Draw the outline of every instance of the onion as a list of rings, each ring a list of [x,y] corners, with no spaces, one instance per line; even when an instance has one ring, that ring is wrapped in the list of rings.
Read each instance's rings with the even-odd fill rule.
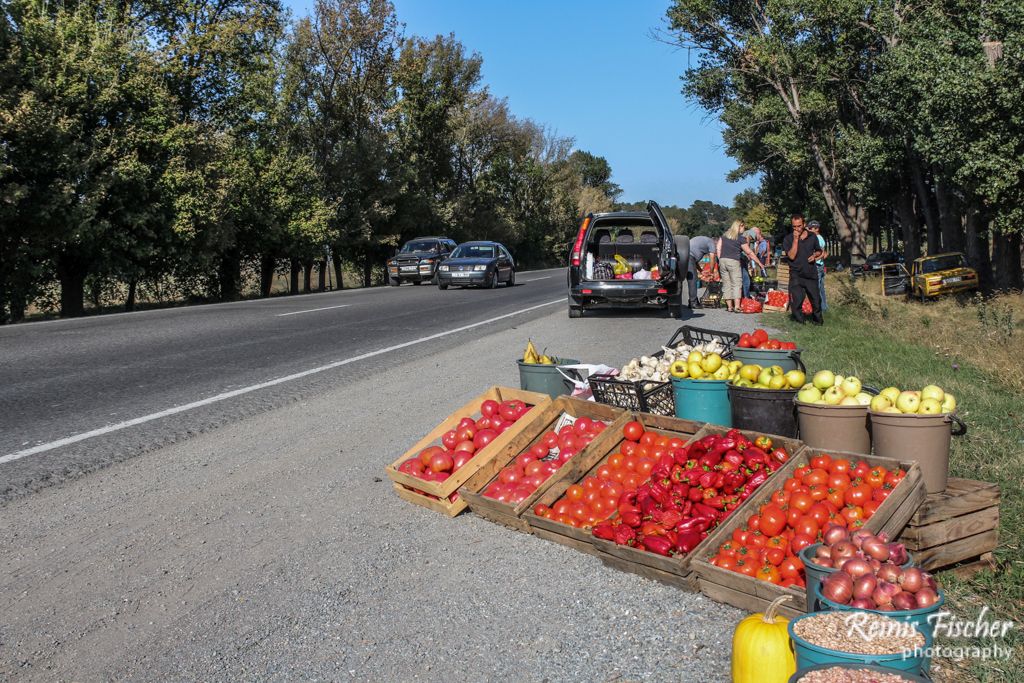
[[[872,570],[870,565],[866,560],[858,558],[849,558],[841,566],[842,571],[850,576],[851,578],[856,579],[866,574],[870,574]]]
[[[876,609],[875,603],[869,598],[863,598],[859,599],[855,599],[851,601],[850,606],[859,609],[864,609],[871,610]]]
[[[885,561],[890,559],[890,547],[875,538],[865,539],[862,544],[861,548],[866,555],[871,557],[880,561]]]
[[[823,542],[827,545],[830,546],[841,541],[849,540],[849,535],[847,530],[840,525],[833,523],[829,523],[826,527],[822,535]]]
[[[823,567],[827,567],[831,568],[835,566],[831,558],[825,557],[818,557],[814,559],[813,563],[818,566]]]
[[[939,596],[937,592],[929,588],[923,588],[915,594],[917,608],[926,608],[934,605],[939,601]]]
[[[876,607],[877,611],[887,612],[896,611],[892,604],[886,604],[884,605],[880,605]]]
[[[831,551],[829,547],[822,545],[817,548],[815,555],[816,558],[831,558]]]
[[[892,600],[892,596],[882,589],[882,585],[879,585],[872,594],[871,599],[875,601],[879,608],[890,605]]]
[[[855,546],[849,541],[841,541],[831,546],[831,556],[836,560],[840,560],[854,557],[857,550]]]
[[[924,573],[918,568],[912,567],[904,570],[900,583],[903,590],[909,593],[917,593],[920,589],[924,587]]]
[[[888,543],[890,539],[887,533],[883,531],[882,531],[877,534],[877,538],[882,542],[884,543]]]
[[[901,575],[901,571],[899,567],[889,561],[881,564],[880,568],[875,572],[877,577],[881,580],[893,583],[898,582]]]
[[[917,602],[913,594],[901,591],[892,597],[892,604],[894,608],[901,611],[917,609]]]
[[[926,572],[922,572],[923,577],[923,581],[924,587],[932,589],[934,591],[938,590],[937,584],[934,578],[930,573]]]
[[[872,573],[877,573],[881,566],[881,562],[873,558],[866,559],[867,560],[872,569]]]
[[[870,532],[862,529],[857,531],[852,535],[851,539],[856,548],[860,549],[866,539],[875,539],[876,537]]]
[[[837,572],[830,575],[822,584],[821,590],[824,597],[831,601],[841,604],[848,604],[852,597],[853,582],[850,576],[842,572]]]
[[[887,546],[889,553],[889,560],[898,565],[902,565],[907,562],[908,558],[905,545],[901,543],[892,543]]]
[[[877,586],[877,579],[869,573],[857,578],[854,583],[852,592],[854,599],[863,599],[870,598]]]

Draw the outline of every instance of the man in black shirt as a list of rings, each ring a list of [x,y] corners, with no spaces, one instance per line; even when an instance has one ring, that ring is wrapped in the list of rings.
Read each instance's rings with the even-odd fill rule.
[[[809,232],[805,225],[803,214],[795,213],[792,217],[793,232],[785,237],[783,243],[784,256],[790,268],[789,287],[791,314],[795,322],[804,323],[803,302],[805,297],[809,298],[812,309],[812,322],[819,325],[823,323],[820,302],[816,261],[822,256],[817,237]]]

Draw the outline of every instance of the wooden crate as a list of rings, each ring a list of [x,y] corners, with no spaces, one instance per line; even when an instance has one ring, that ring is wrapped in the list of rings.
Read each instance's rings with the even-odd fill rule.
[[[778,307],[780,306],[774,306],[767,304],[763,304],[763,311],[774,312],[785,312],[788,310],[788,306]]]
[[[783,261],[781,259],[777,266],[777,278],[778,284],[777,288],[782,291],[788,291],[788,285],[790,277],[789,266]]]
[[[688,572],[684,575],[668,572],[603,552],[599,548],[595,554],[604,564],[617,570],[630,573],[690,592],[698,591],[699,587],[694,574]]]
[[[628,563],[651,570],[646,575],[638,570],[634,572],[653,578],[657,573],[668,574],[685,578],[687,585],[692,583],[690,564],[692,558],[697,556],[712,537],[712,532],[709,536],[685,556],[666,557],[631,546],[617,544],[613,541],[592,537],[592,542],[601,556],[614,558],[620,563]],[[769,435],[774,443],[783,447],[792,455],[799,452],[805,447],[803,443],[795,439],[779,436]],[[731,430],[722,426],[707,424],[694,435],[693,439],[697,440],[710,435],[723,435]],[[752,431],[737,430],[749,439],[754,440],[763,435]],[[762,486],[771,486],[779,471],[770,476]],[[733,511],[740,510],[742,506]]]
[[[915,562],[932,571],[965,562],[971,563],[971,570],[991,566],[991,554],[998,542],[1000,490],[996,484],[972,480],[950,478],[945,492],[928,495],[899,537],[913,555]]]
[[[594,539],[589,529],[577,528],[535,515],[531,509],[525,512],[522,517],[528,524],[532,533],[544,539],[563,544],[589,554],[596,554],[597,550],[593,543]],[[534,502],[538,504],[553,505],[565,492],[568,487],[595,473],[598,468],[606,462],[613,453],[618,452],[623,439],[620,425],[616,432],[612,432],[613,438],[606,441],[600,458],[586,471],[573,476],[564,476],[551,483],[546,491]],[[704,427],[702,423],[670,417],[653,415],[644,413],[625,413],[623,424],[631,420],[638,420],[646,430],[678,437],[688,441]]]
[[[695,552],[690,566],[697,575],[702,593],[711,598],[744,609],[754,611],[763,610],[773,599],[788,594],[792,599],[783,607],[783,613],[790,615],[806,611],[806,593],[804,589],[786,588],[714,566],[709,561],[723,543],[780,487],[766,483],[745,501],[706,541],[700,552]],[[896,461],[879,457],[809,448],[805,447],[774,475],[774,482],[784,482],[800,466],[808,464],[811,458],[823,453],[853,461],[864,460],[873,465],[882,465],[890,470],[898,466],[907,471],[906,476],[866,523],[865,528],[875,533],[883,531],[894,537],[902,530],[924,500],[925,492],[920,466],[914,461]]]
[[[549,395],[512,388],[495,386],[476,397],[454,412],[385,469],[387,476],[396,484],[406,488],[410,495],[401,495],[402,499],[454,516],[466,508],[468,504],[461,497],[442,506],[426,505],[426,501],[432,501],[429,495],[442,499],[447,499],[472,476],[523,431],[551,400]],[[490,399],[499,402],[517,399],[535,407],[507,429],[443,482],[429,482],[399,471],[398,467],[406,460],[429,446],[438,444],[442,435],[455,427],[463,417],[479,418],[481,402]]]
[[[459,489],[459,494],[474,513],[491,521],[528,533],[530,528],[522,516],[547,489],[554,482],[567,477],[578,477],[592,467],[607,451],[608,441],[621,439],[621,429],[627,420],[625,411],[614,406],[566,397],[558,397],[546,406],[505,448],[482,467]],[[509,463],[536,443],[545,433],[553,428],[564,413],[576,417],[587,417],[608,422],[609,426],[585,448],[565,463],[528,497],[518,504],[505,503],[483,496],[482,492]]]

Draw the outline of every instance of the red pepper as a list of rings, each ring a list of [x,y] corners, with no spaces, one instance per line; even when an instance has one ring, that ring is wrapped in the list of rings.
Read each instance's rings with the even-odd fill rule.
[[[636,538],[636,531],[631,527],[621,524],[614,527],[614,541],[620,545],[632,545]]]
[[[620,513],[619,517],[621,521],[621,523],[633,528],[638,528],[641,524],[641,515],[637,512],[629,512],[625,513]]]
[[[614,533],[614,529],[610,521],[604,521],[594,526],[592,530],[593,535],[598,538],[611,541],[615,538]]]
[[[770,450],[772,447],[772,439],[767,436],[762,435],[757,438],[754,443],[758,447],[766,451]]]
[[[724,461],[735,465],[739,466],[744,464],[744,458],[742,454],[735,450],[731,449],[725,453],[724,457]]]
[[[721,437],[719,435],[714,434],[704,437],[698,442],[703,449],[707,450],[718,445],[718,443]],[[692,445],[691,448],[692,451]]]
[[[619,505],[617,509],[620,517],[625,514],[631,513],[635,513],[639,515],[641,511],[639,507],[635,505],[631,505],[627,503]]]
[[[670,489],[657,482],[652,482],[647,485],[650,491],[651,496],[660,506],[667,506],[671,504],[671,498]]]
[[[720,446],[709,451],[698,460],[698,464],[709,469],[712,468],[720,462],[728,449]]]
[[[688,481],[686,475],[686,471],[682,467],[678,465],[672,469],[670,476],[670,480],[674,483],[684,483]]]
[[[708,499],[718,496],[717,490],[713,488],[705,488],[702,492],[702,500],[707,504]]]
[[[689,501],[696,502],[702,500],[703,494],[702,490],[698,487],[694,487],[690,489],[687,497]]]
[[[686,499],[683,504],[681,511],[683,515],[689,515],[693,507],[693,502]]]
[[[645,497],[640,502],[641,513],[643,517],[651,517],[656,510],[658,510],[658,504],[653,498]]]
[[[665,534],[666,530],[660,523],[652,521],[644,521],[640,527],[639,532],[642,536],[663,535]]]
[[[790,458],[788,453],[783,447],[777,447],[772,453],[773,459],[779,463],[782,464],[786,463]]]
[[[706,472],[698,478],[699,485],[704,488],[709,488],[713,487],[715,482],[716,476],[714,472]]]
[[[709,506],[720,510],[724,509],[725,505],[725,498],[720,495],[716,495],[711,497],[707,497],[704,499],[704,503]]]
[[[755,473],[746,483],[746,490],[752,491],[766,481],[768,477],[768,471],[762,470]]]
[[[661,520],[660,520],[663,526],[667,529],[675,529],[678,524],[682,521],[683,517],[682,513],[677,510],[669,510],[662,513]]]
[[[719,471],[715,473],[713,487],[717,489],[721,489],[725,482],[725,474]]]
[[[699,532],[709,528],[713,520],[706,517],[693,517],[685,520],[676,525],[675,530],[680,533],[689,532]]]
[[[688,463],[692,460],[697,461],[695,460],[705,453],[705,448],[690,448],[687,453],[677,453],[674,457],[676,463],[682,466],[687,467],[691,466]]]
[[[695,503],[693,506],[693,515],[703,517],[714,519],[718,517],[718,511],[702,503]]]
[[[690,486],[685,483],[675,483],[672,488],[672,494],[677,497],[681,499],[685,499],[688,495],[690,490]]]
[[[692,552],[700,543],[703,539],[702,535],[698,532],[683,532],[678,535],[675,545],[675,549],[679,552],[684,554]]]
[[[620,507],[625,504],[635,506],[637,502],[638,494],[636,491],[627,491],[620,495],[619,504]]]
[[[668,538],[661,536],[644,536],[641,541],[645,549],[654,553],[665,556],[671,556],[672,545]]]
[[[743,454],[744,460],[747,467],[752,468],[756,464],[763,465],[768,462],[767,454],[759,448],[755,447],[750,447],[745,450]]]

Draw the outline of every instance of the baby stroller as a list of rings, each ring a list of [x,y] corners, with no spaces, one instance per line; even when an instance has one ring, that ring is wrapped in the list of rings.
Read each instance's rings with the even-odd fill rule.
[[[697,276],[705,288],[700,300],[701,306],[712,308],[718,308],[721,304],[723,290],[719,271],[709,263],[705,263]]]

